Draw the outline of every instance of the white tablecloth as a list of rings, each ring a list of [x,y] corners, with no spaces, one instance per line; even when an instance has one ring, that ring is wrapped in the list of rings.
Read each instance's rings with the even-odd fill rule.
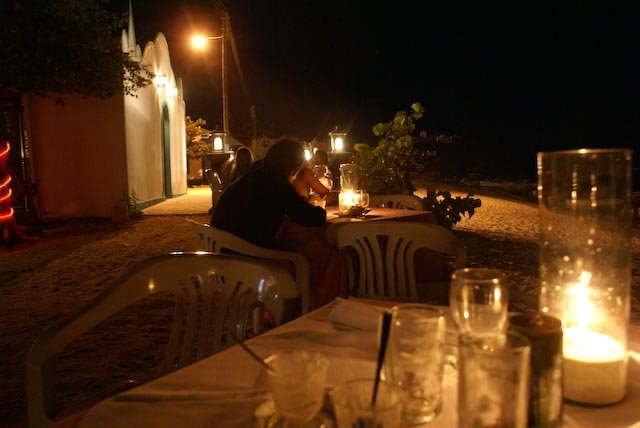
[[[264,374],[260,365],[238,347],[238,345],[166,376],[102,402],[89,410],[78,426],[82,428],[115,428],[119,427],[156,428],[253,427],[256,407],[269,400]],[[329,388],[352,378],[373,377],[375,369],[376,347],[376,331],[372,328],[348,329],[348,319],[341,315],[341,325],[334,326],[329,319],[334,305],[351,303],[340,300],[245,343],[259,355],[265,357],[278,350],[305,349],[322,351],[330,358],[330,364],[327,381]],[[601,408],[583,407],[564,404],[564,426],[569,428],[578,427],[640,427],[640,338],[640,326],[632,326],[630,330],[630,355],[628,393],[624,401],[616,405]],[[456,409],[456,371],[447,365],[445,371],[443,412],[426,427],[449,428],[457,426]],[[357,321],[361,323],[366,312],[359,311]]]

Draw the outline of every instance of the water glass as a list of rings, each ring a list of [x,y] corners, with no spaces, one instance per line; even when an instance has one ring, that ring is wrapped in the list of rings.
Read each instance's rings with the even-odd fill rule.
[[[518,333],[510,332],[505,335],[478,337],[464,335],[460,338],[458,368],[458,428],[522,428],[527,427],[528,387],[531,347],[527,338]]]
[[[264,361],[275,370],[267,370],[268,386],[273,398],[277,412],[286,420],[285,426],[290,428],[301,426],[313,420],[323,406],[326,376],[329,360],[321,353],[299,350],[273,354]]]
[[[383,428],[393,428],[400,427],[400,420],[402,404],[402,396],[398,388],[384,380],[379,383],[375,407],[371,407],[374,379],[355,379],[335,387],[330,393],[336,416],[338,428],[368,427]]]
[[[364,208],[368,208],[370,200],[369,193],[365,191],[367,190],[361,189],[359,189],[357,193],[357,206]]]
[[[450,294],[450,309],[459,334],[478,336],[505,334],[507,327],[508,301],[508,291],[503,273],[497,269],[475,268],[457,269],[452,275]]]
[[[442,410],[442,387],[444,354],[445,322],[444,312],[440,309],[422,304],[402,304],[392,308],[392,324],[384,366],[384,379],[400,388],[403,395],[402,426],[418,425],[434,419]]]

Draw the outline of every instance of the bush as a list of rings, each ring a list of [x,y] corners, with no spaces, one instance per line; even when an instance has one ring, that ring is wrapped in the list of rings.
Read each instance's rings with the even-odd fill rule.
[[[464,197],[457,196],[453,198],[450,192],[445,190],[438,190],[427,188],[427,195],[423,200],[424,208],[434,213],[439,224],[449,229],[459,222],[465,214],[470,218],[474,215],[475,209],[481,207],[481,200],[477,198],[473,198],[471,193]]]
[[[411,173],[423,173],[437,161],[437,152],[435,148],[441,145],[451,144],[460,137],[456,136],[449,136],[442,134],[429,134],[425,131],[418,131],[415,122],[423,117],[424,109],[418,101],[411,105],[410,111],[398,111],[391,121],[377,124],[372,129],[374,136],[379,137],[379,143],[374,147],[361,143],[355,145],[356,159],[364,185],[371,194],[400,193],[413,193],[414,189],[411,178]]]

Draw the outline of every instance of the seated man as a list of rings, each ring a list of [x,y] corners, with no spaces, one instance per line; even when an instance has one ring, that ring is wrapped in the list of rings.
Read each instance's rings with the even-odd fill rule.
[[[213,211],[210,225],[225,230],[257,245],[273,248],[277,244],[275,236],[285,217],[302,226],[320,226],[326,223],[326,211],[319,207],[310,206],[296,191],[291,181],[304,161],[304,154],[302,145],[293,139],[283,138],[270,147],[261,163],[253,167],[224,191]]]

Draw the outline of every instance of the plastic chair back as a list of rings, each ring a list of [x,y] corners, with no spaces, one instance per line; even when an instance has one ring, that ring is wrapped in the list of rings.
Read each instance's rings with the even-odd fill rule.
[[[173,253],[147,259],[128,270],[108,288],[73,315],[45,329],[35,340],[27,356],[26,381],[29,428],[44,427],[51,423],[57,411],[54,395],[57,359],[65,347],[74,339],[115,313],[154,293],[169,292],[175,300],[174,314],[163,360],[157,370],[159,376],[180,368],[219,351],[224,344],[234,343],[229,339],[223,340],[229,328],[240,338],[244,339],[250,326],[257,335],[255,316],[259,308],[266,307],[271,313],[282,313],[283,300],[296,298],[297,292],[290,274],[284,268],[248,257],[205,253]],[[275,318],[276,325],[283,321]]]
[[[417,250],[423,248],[434,250],[455,257],[455,268],[464,267],[466,262],[466,248],[451,231],[439,225],[414,222],[373,221],[334,224],[330,226],[334,231],[338,247],[342,250],[347,261],[348,286],[357,286],[357,297],[418,302],[414,257]]]
[[[196,243],[199,249],[214,253],[223,253],[226,251],[258,258],[263,259],[283,261],[287,263],[293,275],[296,287],[301,297],[301,306],[302,314],[308,313],[310,306],[309,279],[310,271],[310,265],[308,260],[301,254],[292,251],[276,250],[259,246],[245,240],[231,233],[211,226],[206,224],[195,224],[195,228]]]
[[[206,169],[205,172],[212,194],[212,206],[214,208],[222,193],[223,187],[221,180],[217,172],[211,169]]]

